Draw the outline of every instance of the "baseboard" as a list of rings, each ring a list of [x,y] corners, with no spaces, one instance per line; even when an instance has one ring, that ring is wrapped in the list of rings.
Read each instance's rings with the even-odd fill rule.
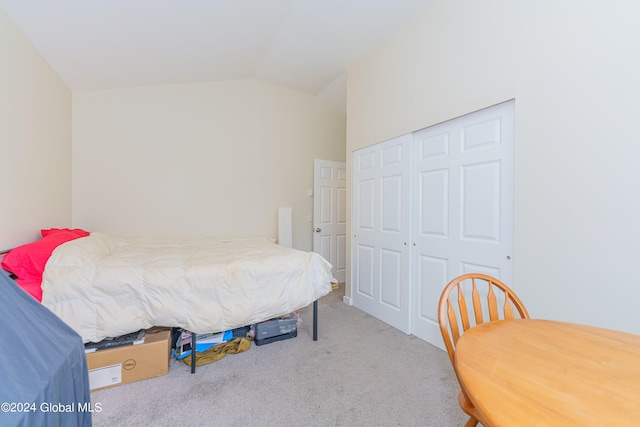
[[[351,298],[346,296],[343,297],[343,302],[348,305],[351,306],[352,304]]]

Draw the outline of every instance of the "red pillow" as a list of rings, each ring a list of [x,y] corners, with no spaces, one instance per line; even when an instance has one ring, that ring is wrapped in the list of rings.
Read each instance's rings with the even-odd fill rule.
[[[3,257],[1,264],[2,268],[11,272],[18,277],[17,282],[24,289],[38,299],[37,293],[33,289],[35,284],[41,284],[43,271],[46,264],[54,249],[61,244],[82,237],[78,233],[71,230],[57,230],[57,231],[49,233],[39,241],[23,245],[13,249]],[[39,297],[41,302],[41,289]]]
[[[42,237],[46,237],[50,234],[62,231],[67,231],[72,232],[80,237],[85,237],[89,235],[90,233],[86,231],[81,229],[57,228],[52,228],[48,229],[42,229],[41,232]]]

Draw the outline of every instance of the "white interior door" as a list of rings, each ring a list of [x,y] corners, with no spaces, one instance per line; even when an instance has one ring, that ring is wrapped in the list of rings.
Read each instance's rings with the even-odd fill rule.
[[[410,204],[411,135],[409,134],[354,152],[353,160],[352,261],[352,296],[354,306],[382,320],[406,333],[410,333],[410,251],[409,247],[410,229]]]
[[[331,263],[333,268],[332,273],[334,278],[341,283],[345,283],[346,260],[346,163],[315,159],[314,164],[314,180],[313,251],[320,254]]]
[[[480,272],[495,276],[511,286],[512,277],[513,219],[514,105],[511,101],[418,131],[414,133],[413,250],[412,260],[413,268],[413,300],[412,334],[444,349],[437,319],[437,306],[442,290],[451,279],[463,273]]]

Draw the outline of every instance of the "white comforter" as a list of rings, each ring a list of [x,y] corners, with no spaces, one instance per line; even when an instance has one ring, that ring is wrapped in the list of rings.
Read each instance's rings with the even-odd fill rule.
[[[251,324],[289,313],[306,306],[331,291],[331,265],[318,254],[278,246],[271,238],[259,237],[224,239],[218,238],[156,239],[115,237],[96,232],[89,236],[70,241],[56,248],[46,265],[43,277],[43,304],[79,333],[85,342],[93,342],[154,326],[180,327],[198,333],[223,331]]]

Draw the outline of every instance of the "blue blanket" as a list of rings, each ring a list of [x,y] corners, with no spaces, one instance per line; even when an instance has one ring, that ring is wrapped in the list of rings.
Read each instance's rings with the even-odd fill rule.
[[[101,409],[99,405],[91,406],[88,373],[82,338],[50,311],[21,289],[0,268],[0,406],[0,426],[92,426],[92,412]]]

